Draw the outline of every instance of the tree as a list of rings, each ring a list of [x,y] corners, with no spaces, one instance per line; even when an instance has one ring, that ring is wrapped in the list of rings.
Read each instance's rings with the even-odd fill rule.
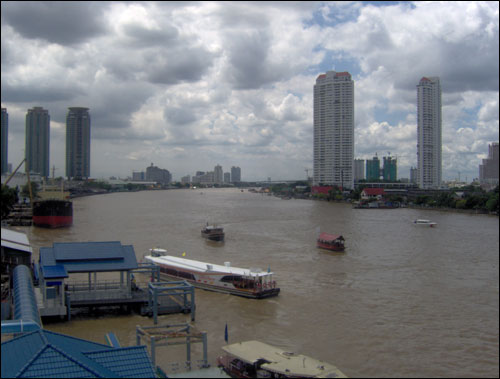
[[[8,216],[13,207],[18,201],[18,196],[17,189],[13,188],[9,188],[8,186],[2,185],[1,188],[1,218],[3,219]]]

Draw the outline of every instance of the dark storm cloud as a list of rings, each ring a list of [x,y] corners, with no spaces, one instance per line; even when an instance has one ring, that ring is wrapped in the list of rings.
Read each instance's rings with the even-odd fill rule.
[[[39,1],[29,2],[25,1],[19,2],[12,2],[2,2],[2,22],[8,24],[20,34],[26,38],[33,39],[42,39],[62,45],[72,45],[77,44],[104,33],[105,29],[101,18],[104,6],[96,2],[45,2]]]

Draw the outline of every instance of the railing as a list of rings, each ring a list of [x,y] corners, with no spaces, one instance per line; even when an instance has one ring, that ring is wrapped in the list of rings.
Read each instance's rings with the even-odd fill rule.
[[[125,283],[114,281],[99,281],[97,282],[71,282],[67,284],[66,291],[70,293],[72,302],[77,301],[104,300],[131,298],[132,295],[130,290]]]

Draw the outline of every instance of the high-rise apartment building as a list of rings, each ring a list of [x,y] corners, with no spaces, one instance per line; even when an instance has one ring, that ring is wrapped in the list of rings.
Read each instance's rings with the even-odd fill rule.
[[[488,158],[482,160],[482,163],[479,167],[479,178],[481,184],[488,184],[497,185],[499,182],[499,142],[494,142],[489,145],[489,151]]]
[[[224,180],[223,174],[223,170],[222,166],[218,165],[217,164],[214,168],[214,180],[215,184],[219,184],[219,185],[223,183],[223,178]]]
[[[394,182],[397,181],[397,159],[390,156],[386,157],[383,157],[383,177],[384,181]]]
[[[8,114],[6,108],[1,108],[1,174],[8,173]]]
[[[314,86],[314,111],[313,115],[314,131],[314,160],[313,179],[314,185],[336,185],[352,189],[354,184],[353,168],[354,162],[354,83],[351,76],[348,72],[341,72],[329,71],[324,74],[319,75]]]
[[[365,161],[362,159],[355,159],[354,162],[354,181],[364,180],[365,178]]]
[[[90,133],[91,121],[89,112],[89,108],[79,107],[71,107],[68,111],[66,121],[66,177],[80,180],[87,179],[90,175]]]
[[[377,155],[370,160],[366,160],[366,180],[368,181],[379,180],[380,178],[380,161]]]
[[[25,144],[25,156],[26,160],[25,164],[27,169],[31,172],[40,174],[43,177],[48,177],[50,173],[49,165],[50,145],[50,117],[48,111],[40,107],[34,107],[33,109],[29,109],[26,115]]]
[[[433,188],[437,188],[441,185],[442,175],[442,135],[441,92],[440,81],[438,77],[423,77],[417,86],[417,120],[418,128],[417,132],[418,136],[417,153],[418,168],[417,183],[419,187],[424,189]]]
[[[232,166],[231,169],[231,181],[232,183],[236,183],[241,182],[241,169],[240,167]]]

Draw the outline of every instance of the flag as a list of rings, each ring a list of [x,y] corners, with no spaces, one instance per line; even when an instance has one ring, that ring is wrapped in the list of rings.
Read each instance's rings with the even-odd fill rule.
[[[228,342],[228,330],[227,321],[225,327],[224,339],[227,344]]]
[[[186,252],[184,252],[183,251],[182,256],[186,256]]]
[[[270,265],[268,265],[268,269],[267,272],[270,273],[271,271]]]

